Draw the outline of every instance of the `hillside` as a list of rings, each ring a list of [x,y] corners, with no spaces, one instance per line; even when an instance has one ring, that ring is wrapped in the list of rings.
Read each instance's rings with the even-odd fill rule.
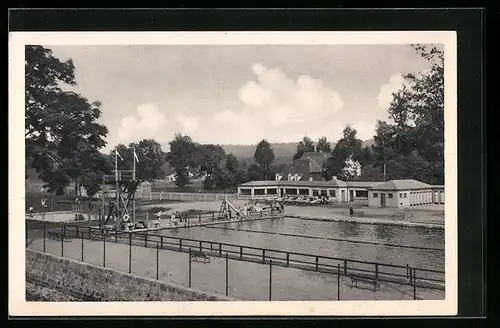
[[[221,145],[226,153],[231,153],[239,159],[252,159],[255,151],[256,145]],[[285,159],[287,158],[291,160],[296,151],[297,143],[293,142],[288,143],[271,143],[271,147],[273,148],[276,158]],[[373,140],[372,139],[363,141],[363,146],[370,146],[373,144]],[[332,150],[335,146],[335,143],[331,143]]]

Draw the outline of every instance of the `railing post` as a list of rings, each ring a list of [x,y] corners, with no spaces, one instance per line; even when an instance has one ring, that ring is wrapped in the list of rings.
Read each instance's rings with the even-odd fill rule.
[[[288,268],[289,265],[289,255],[290,255],[287,251],[286,256],[286,264]]]
[[[340,264],[338,264],[337,269],[338,269],[337,272],[337,299],[340,300]]]
[[[347,260],[344,260],[344,275],[347,275]]]
[[[83,263],[84,259],[84,234],[82,231],[81,236],[81,260]]]
[[[189,249],[189,272],[188,276],[189,280],[188,283],[188,287],[191,287],[191,262],[192,260],[191,247]]]
[[[198,222],[199,223],[201,224],[201,213],[199,213]]]
[[[319,258],[317,255],[315,258],[315,270],[318,271],[319,267]]]
[[[265,249],[263,249],[262,252],[262,260],[265,264]]]
[[[199,244],[199,249],[201,253],[202,251],[202,241],[200,241]]]
[[[413,296],[414,300],[417,300],[416,291],[416,270],[414,267],[413,272]]]
[[[159,280],[159,246],[157,242],[156,245],[156,279]]]
[[[147,229],[145,232],[145,247],[147,248],[148,233]]]
[[[162,250],[163,248],[163,235],[162,237],[161,235],[160,240],[161,246],[160,244]]]
[[[240,259],[244,258],[243,257],[243,248],[244,247],[240,246]]]
[[[179,239],[179,250],[181,253],[182,249],[182,239]]]
[[[270,259],[269,266],[269,301],[273,300],[272,299],[272,259]]]
[[[413,282],[413,275],[412,277],[413,273],[413,270],[410,266],[409,271],[409,281],[411,285]]]
[[[103,232],[103,267],[106,267],[106,236]]]
[[[409,270],[410,272],[409,268],[409,264],[406,264],[406,274],[407,278],[410,278],[410,273]]]
[[[80,236],[79,235],[79,227],[80,226],[76,225],[76,237]]]
[[[46,250],[46,224],[44,220],[43,225],[43,251],[45,254]]]
[[[65,228],[64,223],[62,223],[61,232],[61,257],[65,256],[64,255],[64,240]]]
[[[226,252],[225,257],[225,295],[228,296],[228,255]]]
[[[375,277],[376,281],[378,279],[379,267],[377,263],[375,265]]]
[[[117,243],[118,228],[116,226],[115,231],[115,243]]]
[[[131,272],[131,264],[132,264],[131,262],[132,258],[131,260],[132,244],[132,235],[129,231],[129,275]]]
[[[219,256],[222,257],[222,245],[223,244],[219,243]],[[226,256],[227,258],[227,254],[226,252]]]

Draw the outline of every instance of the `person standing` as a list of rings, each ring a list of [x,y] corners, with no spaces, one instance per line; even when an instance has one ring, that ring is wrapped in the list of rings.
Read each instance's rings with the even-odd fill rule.
[[[354,214],[354,210],[352,205],[350,205],[349,210],[349,214],[351,218],[352,218]]]

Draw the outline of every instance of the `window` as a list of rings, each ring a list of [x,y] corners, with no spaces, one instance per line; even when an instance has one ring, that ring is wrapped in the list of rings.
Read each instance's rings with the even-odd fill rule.
[[[407,198],[407,193],[404,193],[404,198]]]
[[[378,198],[378,193],[373,193],[373,198]]]
[[[313,196],[319,196],[319,191],[317,190],[313,190]]]
[[[392,193],[388,193],[388,198],[393,198],[393,194]]]
[[[403,198],[403,193],[400,193],[399,196],[401,198]]]

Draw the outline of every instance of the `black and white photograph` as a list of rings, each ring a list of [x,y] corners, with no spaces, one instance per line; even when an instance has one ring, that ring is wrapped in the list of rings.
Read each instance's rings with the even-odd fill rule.
[[[20,312],[88,314],[110,310],[109,314],[144,312],[148,314],[319,314],[455,314],[457,301],[456,142],[456,38],[454,32],[302,32],[79,33],[12,33],[10,73],[13,98],[8,113],[15,113],[16,159],[9,159],[18,184],[8,192],[17,205],[9,213],[10,244],[18,275],[10,276],[11,291]],[[24,143],[21,135],[24,120]]]

